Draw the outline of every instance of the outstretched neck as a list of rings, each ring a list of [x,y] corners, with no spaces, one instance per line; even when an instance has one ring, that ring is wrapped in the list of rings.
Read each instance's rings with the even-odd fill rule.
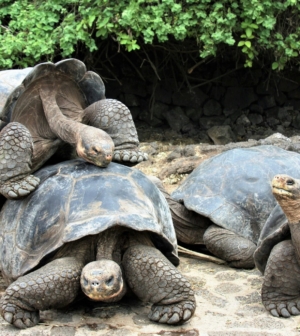
[[[300,223],[300,203],[298,199],[294,199],[288,198],[286,199],[282,197],[281,199],[278,199],[278,196],[277,198],[282,209],[287,217],[290,225]]]
[[[49,126],[54,134],[59,138],[65,142],[75,146],[78,140],[78,134],[87,126],[76,121],[66,117],[61,111],[58,105],[57,105],[55,93],[50,90],[40,89],[40,95],[42,102],[44,110],[45,115],[48,122]]]
[[[300,222],[296,223],[292,223],[294,224],[289,223],[289,225],[291,233],[292,242],[295,249],[297,258],[299,263],[300,263]]]
[[[290,229],[292,241],[295,249],[298,260],[300,263],[300,204],[299,200],[295,200],[289,199],[288,201],[282,200],[281,199],[280,204],[283,210],[287,217]]]

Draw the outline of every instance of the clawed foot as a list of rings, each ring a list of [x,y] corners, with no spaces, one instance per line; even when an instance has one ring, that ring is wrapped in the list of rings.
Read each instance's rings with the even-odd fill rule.
[[[11,324],[20,329],[24,329],[32,327],[38,324],[40,318],[39,315],[39,311],[31,311],[25,310],[13,304],[9,303],[4,303],[2,306],[1,310],[1,314],[4,320]]]
[[[9,199],[17,199],[26,196],[35,190],[39,184],[40,181],[41,180],[33,175],[29,175],[22,179],[15,181],[9,181],[9,180],[3,183],[0,188],[0,191],[2,195]]]
[[[156,322],[170,324],[181,324],[185,322],[191,318],[195,310],[195,303],[191,301],[183,301],[175,304],[165,305],[152,305],[151,311],[149,315],[149,319]]]
[[[286,301],[287,302],[282,301],[284,302],[268,303],[264,303],[264,304],[266,308],[271,314],[272,315],[276,317],[283,317],[288,318],[294,315],[299,315],[300,313],[300,301],[290,301],[292,302]]]
[[[113,161],[120,162],[140,163],[140,162],[148,160],[148,154],[140,151],[132,150],[115,150],[113,157]]]

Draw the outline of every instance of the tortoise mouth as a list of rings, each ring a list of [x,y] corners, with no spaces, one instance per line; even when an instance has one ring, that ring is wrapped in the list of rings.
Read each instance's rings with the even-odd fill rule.
[[[85,293],[91,300],[96,301],[107,301],[112,299],[116,297],[122,292],[123,288],[123,281],[120,283],[120,287],[118,291],[112,293],[109,291],[103,294],[95,290],[94,291],[86,292]]]
[[[78,156],[88,162],[100,167],[107,167],[110,163],[112,160],[112,154],[111,152],[103,153],[99,153],[99,152],[95,155],[88,152],[90,151],[86,151],[85,148],[81,147],[82,146],[77,146],[76,151]]]
[[[274,195],[279,196],[286,196],[290,197],[294,194],[293,193],[283,188],[276,186],[272,186],[272,191]]]

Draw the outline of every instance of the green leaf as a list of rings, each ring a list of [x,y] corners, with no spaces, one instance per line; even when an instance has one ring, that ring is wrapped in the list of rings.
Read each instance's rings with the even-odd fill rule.
[[[106,26],[110,19],[109,17],[104,17],[103,20],[102,18],[100,22],[98,19],[97,24],[97,29],[99,29]]]
[[[251,48],[251,41],[245,41],[245,45],[249,48]]]
[[[247,67],[252,67],[252,65],[253,65],[251,60],[246,60],[245,65]]]
[[[246,28],[245,33],[246,31],[246,35],[249,39],[249,37],[252,37],[252,29],[250,28]]]
[[[92,26],[96,18],[96,16],[94,15],[90,15],[88,19],[88,23],[89,27],[93,27]]]
[[[274,70],[278,69],[279,64],[277,63],[279,62],[273,62],[272,65],[272,70]]]

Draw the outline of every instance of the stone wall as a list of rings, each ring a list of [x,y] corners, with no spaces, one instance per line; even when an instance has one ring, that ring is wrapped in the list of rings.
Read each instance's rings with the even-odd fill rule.
[[[296,71],[289,71],[282,73],[269,72],[263,69],[247,69],[243,68],[223,74],[210,70],[211,80],[206,70],[202,85],[196,85],[191,89],[184,85],[178,88],[178,83],[171,79],[165,78],[153,80],[153,76],[142,80],[134,73],[127,71],[117,84],[112,82],[106,84],[108,98],[116,98],[122,101],[130,108],[137,126],[142,124],[151,128],[168,127],[179,134],[192,137],[201,133],[203,140],[207,140],[216,144],[223,144],[233,141],[242,141],[250,138],[255,139],[264,138],[275,132],[290,136],[300,133],[300,74]]]

